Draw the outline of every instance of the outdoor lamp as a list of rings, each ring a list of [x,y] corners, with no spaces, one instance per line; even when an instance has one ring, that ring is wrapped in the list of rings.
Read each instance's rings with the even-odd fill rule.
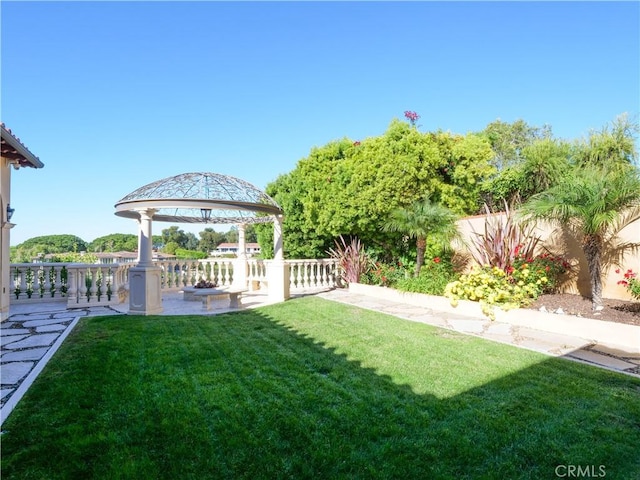
[[[201,214],[203,218],[205,224],[209,222],[211,218],[212,210],[210,209],[202,208],[201,210]]]
[[[10,207],[10,206],[11,205],[7,204],[6,213],[7,221],[10,221],[14,213],[15,209]]]

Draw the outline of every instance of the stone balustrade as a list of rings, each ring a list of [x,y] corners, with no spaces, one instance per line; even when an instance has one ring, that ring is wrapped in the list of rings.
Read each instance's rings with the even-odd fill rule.
[[[50,263],[19,263],[10,265],[10,303],[65,302],[70,309],[86,306],[109,305],[127,302],[129,287],[128,281],[130,268],[134,267],[136,263],[109,264]],[[237,268],[238,259],[216,259],[210,258],[202,260],[188,260],[154,261],[154,264],[162,269],[161,282],[161,291],[175,291],[187,286],[192,286],[201,280],[215,283],[221,287],[228,287],[233,285],[234,264]],[[332,288],[336,286],[337,276],[337,262],[332,259],[306,259],[304,260],[285,260],[289,267],[289,288],[292,292],[311,289]],[[268,271],[271,260],[246,259],[246,287],[252,290],[259,289],[268,289]]]

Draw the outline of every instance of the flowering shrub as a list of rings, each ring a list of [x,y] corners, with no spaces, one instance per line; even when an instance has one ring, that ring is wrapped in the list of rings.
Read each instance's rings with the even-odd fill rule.
[[[640,281],[637,277],[637,273],[633,272],[633,269],[628,269],[623,275],[623,279],[617,282],[616,284],[625,286],[632,296],[640,301]],[[616,269],[616,273],[621,273],[620,269]]]
[[[375,262],[375,264],[362,275],[361,282],[365,284],[385,286],[388,287],[396,284],[399,280],[404,279],[407,274],[401,263],[393,264],[386,264],[379,262]]]
[[[544,253],[533,258],[525,258],[521,255],[516,257],[511,267],[506,269],[506,273],[511,276],[514,282],[517,283],[521,281],[533,283],[539,287],[538,295],[544,293],[552,293],[556,292],[560,282],[561,275],[569,271],[570,265],[564,258]]]
[[[505,269],[494,266],[485,266],[473,269],[470,273],[461,276],[459,280],[450,283],[446,286],[444,295],[451,300],[452,305],[456,305],[458,300],[462,299],[480,302],[484,313],[491,319],[495,317],[491,306],[497,306],[505,310],[528,305],[542,293],[553,291],[557,288],[559,276],[568,270],[569,265],[563,258],[543,254],[533,258],[516,257],[514,263]]]
[[[423,266],[418,277],[408,276],[399,280],[395,286],[398,290],[436,295],[443,295],[443,294],[448,283],[456,279],[458,275],[454,270],[451,261],[443,257],[436,256],[431,261],[427,261]]]
[[[536,285],[522,280],[515,282],[501,268],[485,266],[473,269],[470,273],[462,275],[458,280],[450,283],[446,286],[444,295],[451,300],[453,306],[457,305],[457,300],[462,299],[480,302],[484,305],[495,305],[504,309],[517,308],[528,303],[537,296],[538,289]],[[523,278],[529,275],[523,273]]]

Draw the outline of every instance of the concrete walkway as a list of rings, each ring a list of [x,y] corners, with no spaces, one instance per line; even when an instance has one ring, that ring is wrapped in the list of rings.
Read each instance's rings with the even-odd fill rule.
[[[640,353],[633,349],[615,349],[598,344],[591,339],[570,335],[565,335],[531,327],[526,323],[516,324],[490,320],[480,315],[474,315],[439,305],[437,309],[395,300],[354,293],[346,289],[337,289],[325,292],[310,292],[323,298],[389,314],[398,317],[529,349],[640,377]],[[0,395],[0,426],[7,417],[80,319],[84,317],[103,315],[124,315],[128,307],[124,305],[113,307],[90,307],[68,310],[58,303],[42,303],[34,305],[16,305],[11,307],[9,319],[0,325],[1,350],[0,355],[1,380]],[[163,315],[178,315],[191,314],[214,315],[232,310],[228,308],[219,308],[209,311],[204,311],[200,302],[184,302],[181,294],[177,293],[163,295]],[[254,308],[268,304],[267,296],[257,292],[244,297],[242,308]],[[519,316],[534,315],[539,316],[539,312],[519,310]],[[607,328],[616,329],[618,324],[611,323]],[[535,319],[530,325],[544,324]]]

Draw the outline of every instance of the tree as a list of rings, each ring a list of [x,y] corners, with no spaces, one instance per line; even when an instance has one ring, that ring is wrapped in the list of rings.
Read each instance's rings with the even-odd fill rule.
[[[516,206],[527,200],[532,196],[553,186],[562,176],[566,175],[570,168],[570,161],[574,150],[569,143],[551,138],[537,139],[522,148],[519,154],[519,163],[507,167],[498,172],[496,176],[485,182],[481,187],[484,203],[490,206],[492,210],[499,211],[504,204]]]
[[[552,137],[551,128],[546,125],[542,127],[531,126],[521,119],[511,123],[504,122],[498,119],[487,126],[482,133],[489,141],[494,154],[493,161],[494,166],[500,171],[511,166],[520,164],[522,160],[522,155],[525,148],[538,140]]]
[[[417,257],[416,261],[415,276],[419,275],[423,263],[429,235],[438,235],[441,241],[447,245],[457,236],[458,232],[456,224],[456,217],[449,209],[438,204],[432,203],[428,198],[414,203],[407,209],[399,208],[395,209],[391,212],[389,222],[383,225],[383,230],[403,233],[416,240]]]
[[[327,250],[333,246],[333,240],[341,235],[349,237],[357,236],[375,257],[397,256],[405,248],[391,232],[381,232],[380,226],[386,223],[391,211],[427,197],[459,214],[476,212],[479,199],[479,185],[494,171],[490,164],[493,153],[487,140],[478,134],[458,135],[447,132],[423,133],[407,122],[393,120],[384,134],[358,141],[345,138],[311,150],[307,158],[300,160],[294,170],[277,178],[275,182],[267,186],[266,192],[275,199],[284,211],[284,242],[285,255],[301,258],[317,258],[325,255]],[[260,226],[261,247],[266,256],[269,233]]]
[[[609,165],[586,164],[575,168],[570,175],[565,176],[559,184],[535,196],[523,206],[523,211],[531,221],[541,219],[555,221],[571,229],[581,240],[582,249],[586,257],[590,279],[593,310],[602,309],[602,260],[606,245],[614,245],[617,234],[625,227],[640,218],[640,175],[638,169],[630,165],[624,166],[611,158]],[[640,243],[630,243],[622,246],[627,250],[640,248]]]
[[[189,238],[185,232],[176,226],[171,226],[170,228],[162,230],[162,240],[165,247],[165,252],[168,245],[172,243],[172,248],[175,252],[175,245],[180,248],[187,248]]]
[[[62,234],[60,235],[53,235],[33,237],[18,245],[19,248],[29,249],[36,248],[40,248],[40,253],[58,253],[87,251],[87,243],[77,236],[68,234]]]
[[[88,250],[95,252],[109,252],[126,251],[133,252],[137,250],[138,246],[138,236],[133,234],[127,234],[115,233],[94,239],[88,246]]]
[[[199,244],[199,250],[206,252],[210,252],[215,250],[217,246],[225,240],[225,236],[223,233],[215,231],[212,227],[206,227],[203,232],[199,232],[200,239]]]

